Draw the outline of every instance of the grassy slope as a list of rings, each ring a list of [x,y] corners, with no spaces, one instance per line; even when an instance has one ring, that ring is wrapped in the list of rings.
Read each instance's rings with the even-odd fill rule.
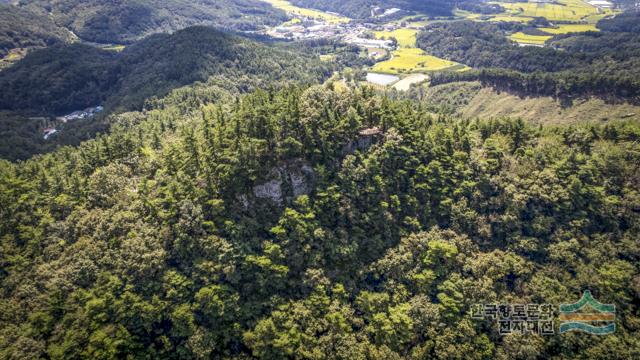
[[[562,107],[559,102],[549,97],[529,98],[522,98],[506,93],[498,93],[490,88],[480,88],[476,83],[452,83],[433,87],[429,89],[428,102],[443,102],[445,97],[458,92],[464,92],[463,99],[458,99],[459,114],[466,118],[476,118],[519,117],[526,120],[538,123],[578,123],[591,121],[598,122],[624,119],[640,121],[640,107],[628,104],[607,104],[598,99],[576,101],[570,107]]]

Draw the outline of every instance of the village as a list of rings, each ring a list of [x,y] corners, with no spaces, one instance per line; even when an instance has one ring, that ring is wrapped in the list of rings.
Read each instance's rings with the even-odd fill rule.
[[[391,22],[408,14],[405,10],[397,8],[384,9],[380,7],[371,7],[371,21],[367,22],[353,21],[347,18],[334,18],[340,14],[324,13],[329,16],[317,16],[323,12],[313,10],[310,14],[290,13],[295,16],[293,20],[275,27],[266,29],[263,33],[275,38],[292,40],[337,39],[347,43],[366,48],[374,48],[392,50],[398,45],[390,39],[376,39],[371,35],[375,32],[385,31],[391,32],[404,27],[398,22]]]
[[[311,18],[304,18],[293,24],[286,24],[267,30],[266,34],[272,37],[277,38],[295,40],[332,39],[339,39],[346,43],[368,48],[378,48],[392,50],[395,46],[394,42],[390,40],[368,38],[366,34],[375,31],[392,31],[398,29],[399,25],[349,22],[347,23],[333,23]]]
[[[70,122],[74,121],[87,119],[92,118],[97,114],[104,110],[103,106],[95,106],[97,107],[92,107],[82,110],[75,111],[67,115],[61,116],[55,118],[55,123],[61,125]],[[50,126],[43,129],[43,139],[48,140],[52,136],[62,131],[55,126]]]

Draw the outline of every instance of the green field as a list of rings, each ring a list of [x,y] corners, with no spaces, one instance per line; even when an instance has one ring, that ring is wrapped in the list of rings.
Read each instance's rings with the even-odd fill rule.
[[[466,68],[465,66],[452,61],[442,59],[426,54],[423,50],[416,48],[402,48],[393,52],[393,57],[389,60],[375,64],[371,71],[392,74],[402,74],[418,72],[424,72],[437,71],[446,69],[455,70],[462,70]]]
[[[261,0],[270,4],[274,7],[282,10],[290,14],[302,16],[316,19],[323,20],[330,23],[343,23],[351,21],[349,18],[324,12],[317,10],[309,9],[298,7],[293,5],[287,1],[283,0]]]

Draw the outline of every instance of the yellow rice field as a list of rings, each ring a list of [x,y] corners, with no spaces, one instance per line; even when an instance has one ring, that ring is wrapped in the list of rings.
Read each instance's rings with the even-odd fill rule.
[[[261,0],[270,4],[274,7],[282,10],[288,13],[292,14],[316,19],[320,19],[326,21],[330,23],[343,23],[351,21],[346,17],[332,14],[312,9],[308,9],[295,6],[287,1],[283,0]]]
[[[416,48],[402,48],[393,52],[393,57],[389,60],[375,64],[371,71],[383,73],[396,74],[437,71],[455,67],[458,71],[466,67],[457,63],[426,54],[423,50]]]
[[[416,37],[419,30],[405,28],[401,28],[393,31],[379,31],[375,32],[376,38],[381,39],[388,39],[392,37],[396,38],[400,46],[404,48],[410,48],[416,46]]]
[[[599,31],[594,24],[562,24],[555,28],[540,28],[539,30],[543,31],[546,33],[557,35],[558,34],[577,33],[582,32],[595,31]]]
[[[547,40],[553,37],[550,34],[549,36],[531,35],[525,34],[521,32],[518,32],[511,35],[510,39],[519,43],[525,44],[529,44],[542,45],[544,44],[546,40]]]
[[[536,17],[543,17],[550,21],[579,21],[585,17],[599,13],[597,8],[586,3],[580,0],[560,0],[558,4],[540,3],[534,3],[520,2],[512,3],[500,2],[499,4],[505,8],[510,13],[517,16]]]

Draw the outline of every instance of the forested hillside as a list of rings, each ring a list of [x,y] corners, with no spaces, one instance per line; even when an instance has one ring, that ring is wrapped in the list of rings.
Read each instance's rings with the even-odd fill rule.
[[[173,89],[198,81],[206,81],[213,77],[224,89],[235,93],[243,92],[260,87],[276,86],[290,82],[317,81],[331,74],[330,65],[323,63],[317,58],[306,58],[300,53],[282,50],[235,36],[228,35],[208,27],[192,27],[173,34],[157,34],[133,45],[119,53],[102,50],[85,45],[61,45],[33,52],[22,61],[0,74],[0,88],[13,90],[0,93],[0,110],[34,110],[45,114],[52,113],[58,114],[104,103],[112,109],[139,109],[147,98],[154,96],[163,96]]]
[[[237,99],[211,101],[196,88],[186,88],[149,105],[148,112],[114,116],[112,134],[18,164],[0,162],[0,358],[217,358],[462,359],[637,358],[640,354],[639,332],[640,260],[640,193],[640,128],[634,123],[564,127],[534,127],[517,120],[461,121],[443,116],[435,118],[415,103],[391,101],[365,88],[332,90],[330,85],[257,92]],[[616,333],[605,337],[583,334],[500,336],[495,321],[471,319],[470,308],[475,303],[569,303],[578,300],[586,288],[601,302],[616,304]]]
[[[329,77],[335,69],[341,68],[343,56],[348,62],[352,55],[349,51],[337,57],[334,64],[322,62],[311,51],[316,48],[295,49],[261,44],[235,36],[227,35],[210,28],[192,27],[171,35],[157,34],[129,47],[120,53],[102,50],[82,44],[57,45],[30,53],[25,59],[0,73],[0,88],[12,90],[0,92],[0,157],[11,160],[26,159],[35,154],[50,150],[61,144],[75,145],[108,128],[108,121],[101,116],[96,119],[70,123],[54,139],[44,140],[42,136],[43,122],[39,116],[60,115],[98,105],[104,105],[106,113],[143,109],[145,102],[164,96],[174,89],[197,82],[203,83],[195,88],[201,94],[206,94],[209,101],[252,91],[259,88],[276,88],[296,83],[317,83]]]
[[[131,1],[115,0],[111,1],[91,0],[49,0],[19,1],[20,6],[50,16],[59,25],[70,29],[83,40],[101,43],[114,43],[125,44],[133,42],[153,33],[164,32],[171,32],[195,25],[203,25],[246,30],[256,29],[264,24],[276,25],[286,19],[286,14],[259,0],[203,0],[199,1],[179,0],[139,0]]]
[[[0,3],[0,70],[3,66],[2,60],[8,56],[12,50],[27,50],[33,48],[45,47],[62,42],[71,42],[73,35],[67,30],[59,26],[46,16],[41,16],[29,11]],[[13,59],[6,59],[7,62]]]
[[[434,76],[434,84],[459,80],[479,80],[498,89],[525,95],[553,96],[562,99],[570,99],[578,97],[598,96],[612,102],[625,101],[640,104],[640,35],[634,24],[640,20],[640,13],[631,13],[600,21],[601,32],[590,32],[578,35],[572,34],[558,35],[547,41],[547,47],[520,47],[505,37],[505,32],[518,30],[522,25],[506,24],[491,24],[468,21],[430,24],[418,36],[418,46],[429,53],[466,64],[482,71]]]

